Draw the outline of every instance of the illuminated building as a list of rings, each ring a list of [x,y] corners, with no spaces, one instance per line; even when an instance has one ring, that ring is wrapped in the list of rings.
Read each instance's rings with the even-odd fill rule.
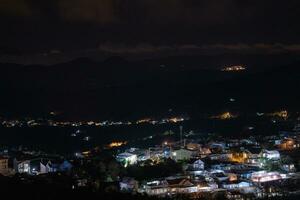
[[[186,146],[187,149],[192,150],[199,150],[201,147],[201,145],[196,143],[188,143]]]
[[[31,172],[30,164],[30,160],[26,160],[24,161],[23,161],[16,163],[16,167],[14,168],[16,168],[16,172],[21,173],[26,173],[30,174]]]
[[[237,181],[238,178],[236,174],[232,173],[228,173],[228,175],[227,173],[228,179],[230,182]]]
[[[260,157],[265,158],[271,160],[279,160],[280,158],[280,153],[278,151],[274,150],[272,151],[264,150],[260,153]]]
[[[22,161],[17,162],[19,161],[16,160],[14,161],[15,165],[15,169],[17,173],[25,173],[31,175],[36,175],[48,173],[61,172],[66,172],[71,170],[73,166],[72,165],[71,163],[65,160],[66,161],[58,161],[40,158],[36,158],[38,159],[34,159]]]
[[[204,162],[199,159],[195,161],[192,165],[193,169],[198,170],[204,170]]]
[[[8,158],[4,157],[1,157],[0,155],[0,174],[5,175],[7,174],[9,170],[8,169]]]
[[[164,196],[169,195],[184,194],[195,193],[199,191],[199,187],[188,179],[186,178],[174,177],[170,177],[163,180],[160,180],[149,182],[142,186],[142,191],[146,193],[151,196]]]
[[[212,191],[216,189],[218,189],[218,185],[217,184],[212,182],[213,183],[208,183],[205,181],[203,181],[199,183],[197,181],[198,192],[208,192]]]
[[[195,175],[201,175],[203,173],[204,167],[204,162],[199,159],[198,160],[191,162],[185,166],[186,169],[185,170],[187,173]]]
[[[147,195],[154,196],[165,196],[168,192],[169,191],[168,187],[168,183],[164,180],[159,180],[155,181],[147,182],[145,185],[144,184],[140,190],[141,193],[147,193]]]
[[[244,163],[251,157],[251,153],[248,151],[244,151],[240,152],[235,152],[231,154],[230,161],[234,162],[243,163]]]
[[[222,184],[222,186],[224,189],[231,190],[236,190],[242,188],[246,188],[251,186],[251,183],[247,182],[238,182],[240,183],[233,182],[230,182]]]
[[[291,150],[297,148],[299,145],[296,144],[294,139],[290,138],[287,138],[283,140],[282,139],[281,144],[279,144],[280,149],[283,150]]]
[[[120,189],[121,191],[132,192],[137,191],[138,187],[138,183],[135,179],[127,177],[125,177],[120,181],[119,186],[120,184]]]
[[[193,184],[189,179],[183,178],[173,178],[171,179],[166,179],[166,180],[168,184],[169,192],[172,194],[177,194],[190,193],[194,193],[198,191],[198,189],[197,185]]]
[[[180,150],[176,150],[172,151],[171,156],[172,159],[176,161],[183,160],[188,160],[192,158],[193,152],[189,150],[185,149],[178,149]]]
[[[282,167],[283,170],[287,172],[295,172],[296,170],[295,165],[293,164],[283,164]]]
[[[238,191],[230,191],[232,192],[227,192],[226,195],[226,199],[243,200],[244,200],[243,197],[243,195]]]
[[[208,155],[212,153],[210,149],[205,147],[201,147],[199,153],[200,155],[204,156]]]
[[[120,162],[126,167],[130,165],[136,164],[137,162],[137,155],[135,154],[130,153],[126,152],[123,153],[119,154],[118,154],[116,158],[117,161]]]
[[[209,156],[210,160],[221,161],[229,161],[231,157],[231,154],[225,153],[221,153],[223,154],[210,154]]]
[[[252,181],[255,182],[261,183],[266,182],[272,181],[279,180],[283,178],[280,173],[276,172],[272,172],[260,171],[261,172],[256,172],[252,173],[251,178]]]

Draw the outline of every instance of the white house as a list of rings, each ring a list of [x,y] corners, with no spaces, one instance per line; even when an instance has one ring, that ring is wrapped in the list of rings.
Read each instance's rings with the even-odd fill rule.
[[[63,172],[70,171],[72,167],[73,167],[71,163],[65,160],[66,161],[51,161],[50,159],[46,159],[39,158],[35,159],[27,160],[23,161],[19,161],[15,160],[15,168],[16,172],[21,173],[26,173],[30,175],[37,175],[41,174],[59,172],[57,171]]]
[[[138,188],[138,183],[135,179],[128,177],[124,177],[120,183],[119,183],[120,185],[120,189],[121,191],[130,192],[136,191]]]
[[[256,172],[252,173],[251,178],[251,179],[253,182],[257,182],[259,183],[272,181],[279,180],[283,178],[279,172],[274,172],[258,171],[260,172]]]
[[[279,160],[280,158],[280,153],[276,150],[271,151],[265,150],[264,150],[260,153],[260,157],[265,158],[271,160]]]
[[[184,170],[190,174],[195,175],[199,175],[203,174],[204,170],[204,162],[202,160],[198,159],[198,160],[190,162],[190,163],[184,166]]]
[[[135,154],[129,153],[127,152],[123,152],[125,153],[118,154],[116,158],[117,161],[123,163],[126,168],[128,165],[132,165],[137,163],[137,155]]]
[[[171,156],[172,159],[176,161],[183,160],[190,160],[192,157],[193,153],[194,152],[186,149],[178,149],[180,150],[176,150],[172,151]]]
[[[236,190],[238,189],[250,187],[252,185],[248,182],[241,182],[237,183],[235,182],[231,183],[229,182],[230,183],[225,183],[221,186],[225,189],[230,190]]]
[[[204,170],[204,162],[201,160],[199,159],[195,161],[192,165],[194,170]]]
[[[142,191],[146,193],[151,196],[162,196],[171,195],[182,194],[195,193],[199,191],[199,189],[197,185],[193,183],[188,179],[187,178],[173,177],[169,177],[164,180],[160,180],[149,182],[142,186],[142,190],[140,190],[140,192]]]

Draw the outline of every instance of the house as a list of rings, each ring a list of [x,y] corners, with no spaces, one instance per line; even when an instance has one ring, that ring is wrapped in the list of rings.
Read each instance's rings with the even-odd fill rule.
[[[222,188],[229,190],[237,190],[242,188],[246,188],[251,186],[251,183],[247,182],[238,182],[234,181],[236,182],[230,182],[224,183],[222,184]]]
[[[210,149],[206,147],[201,147],[199,151],[199,154],[203,157],[204,157],[212,153]]]
[[[235,151],[230,154],[230,161],[240,163],[245,163],[250,157],[251,159],[251,152],[247,150],[238,150],[240,151]]]
[[[196,170],[204,170],[204,162],[202,160],[198,159],[199,160],[194,161],[192,165],[193,169]]]
[[[202,160],[198,159],[196,160],[194,160],[189,163],[185,166],[185,171],[189,173],[190,174],[198,175],[202,174],[202,173],[204,169],[204,162]]]
[[[280,153],[276,150],[271,151],[267,150],[263,149],[265,150],[262,150],[259,156],[263,158],[265,158],[269,160],[280,160]]]
[[[213,178],[214,178],[219,182],[223,182],[228,180],[229,178],[224,172],[223,170],[212,170],[210,173]]]
[[[62,172],[67,172],[71,170],[73,166],[72,165],[69,161],[64,161],[52,159],[38,158],[34,158],[36,159],[32,159],[21,161],[14,160],[15,166],[15,171],[18,173],[26,173],[30,175],[36,175],[49,173]]]
[[[196,143],[188,143],[186,146],[187,149],[190,150],[194,151],[197,150],[197,151],[200,150],[201,146],[200,144]]]
[[[258,171],[260,172],[256,172],[252,173],[251,178],[252,181],[255,182],[260,183],[272,181],[279,180],[283,178],[279,172],[274,172]]]
[[[227,192],[226,195],[226,199],[241,200],[243,200],[243,194],[240,193],[242,192],[236,191],[229,191],[231,192]]]
[[[240,146],[240,141],[237,139],[230,139],[232,140],[228,140],[226,145],[229,147],[236,147]]]
[[[169,179],[166,179],[167,183],[168,183],[169,193],[172,194],[183,194],[194,193],[198,191],[198,189],[197,185],[193,184],[189,179],[185,178],[174,178]]]
[[[78,178],[76,181],[76,187],[86,187],[88,184],[88,179],[84,178]]]
[[[231,170],[231,169],[233,165],[229,164],[214,164],[216,165],[211,165],[211,169],[214,170],[225,170],[223,171],[227,170]]]
[[[223,153],[221,154],[213,154],[209,155],[210,160],[219,161],[229,161],[231,159],[232,155],[229,153]]]
[[[119,185],[120,183],[120,190],[124,192],[132,192],[137,191],[138,187],[138,182],[134,179],[129,177],[125,177],[120,181]]]
[[[46,173],[63,172],[69,172],[72,168],[73,167],[71,163],[69,161],[65,160],[62,162],[57,162],[49,160],[48,161],[43,163],[41,160],[40,165],[40,173]]]
[[[209,145],[210,150],[214,153],[220,153],[224,152],[226,147],[225,143],[218,143],[214,142]]]
[[[282,140],[279,145],[278,145],[281,150],[291,150],[299,147],[299,146],[293,138],[286,138]]]
[[[296,170],[295,165],[291,163],[292,164],[283,164],[281,168],[283,168],[281,169],[287,172],[295,172]]]
[[[130,165],[133,165],[137,163],[137,155],[132,153],[124,152],[125,153],[118,154],[116,158],[117,161],[121,163],[126,167]]]
[[[147,195],[152,196],[163,196],[167,195],[169,191],[168,184],[165,180],[156,180],[154,181],[148,182],[144,185],[142,187],[139,191],[140,193],[145,192]]]
[[[5,175],[9,173],[8,162],[8,158],[6,157],[1,157],[0,155],[0,174]]]
[[[255,138],[251,138],[251,137],[248,139],[244,139],[240,140],[240,144],[245,146],[246,145],[258,145],[257,140],[256,142]]]
[[[141,187],[143,188],[138,191],[143,192],[144,192],[150,196],[163,196],[181,194],[185,194],[198,192],[198,186],[190,181],[188,178],[180,177],[169,177],[163,180],[158,180],[146,183],[146,184]]]
[[[164,157],[168,158],[170,153],[169,149],[167,148],[163,149],[159,147],[155,147],[153,148],[149,148],[149,150],[145,153],[148,154],[149,154],[149,158],[148,159],[156,160],[161,158]]]
[[[243,164],[221,164],[223,163],[219,164],[211,165],[211,169],[216,170],[222,170],[228,172],[235,170],[242,170],[246,168],[247,167]]]
[[[190,160],[192,157],[193,153],[194,152],[186,149],[179,149],[177,150],[173,150],[171,154],[171,159],[176,160],[174,161],[186,160]]]
[[[207,181],[203,181],[201,182],[197,182],[198,192],[208,192],[212,191],[216,189],[218,189],[218,185],[215,183],[214,182],[210,183],[206,182]]]
[[[252,174],[257,171],[253,170],[255,169],[246,169],[241,171],[240,170],[239,174],[242,179],[251,179]]]
[[[26,160],[22,161],[19,162],[15,160],[15,171],[18,173],[26,173],[31,174],[32,170],[30,166],[30,160]]]

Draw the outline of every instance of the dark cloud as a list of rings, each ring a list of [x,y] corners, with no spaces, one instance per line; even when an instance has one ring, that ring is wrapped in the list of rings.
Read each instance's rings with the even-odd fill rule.
[[[190,50],[187,46],[193,47],[194,51],[213,51],[221,51],[223,50],[251,52],[258,49],[262,52],[286,52],[298,51],[300,40],[299,14],[300,0],[279,1],[269,0],[135,0],[11,0],[2,0],[0,6],[0,20],[1,24],[0,41],[1,45],[28,53],[48,52],[52,49],[60,49],[64,52],[72,50],[77,51],[85,49],[102,49],[108,52],[121,52],[141,53],[154,51],[158,52],[163,51]]]

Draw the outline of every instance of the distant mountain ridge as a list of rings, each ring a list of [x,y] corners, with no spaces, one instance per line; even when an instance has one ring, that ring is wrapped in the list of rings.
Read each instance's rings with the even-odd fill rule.
[[[171,107],[183,111],[188,108],[194,112],[205,110],[215,110],[226,107],[228,98],[233,97],[239,99],[238,104],[239,109],[264,109],[286,107],[299,109],[300,94],[296,91],[300,84],[300,62],[295,62],[289,65],[261,70],[251,70],[239,73],[232,73],[222,72],[216,68],[197,67],[191,63],[183,66],[184,58],[170,58],[153,60],[129,61],[120,57],[113,57],[101,62],[97,62],[87,58],[80,58],[70,62],[47,66],[34,65],[30,66],[11,64],[0,64],[0,86],[3,102],[0,107],[0,111],[4,113],[13,113],[47,112],[54,110],[60,110],[78,116],[107,116],[128,115],[151,112],[158,113]]]

